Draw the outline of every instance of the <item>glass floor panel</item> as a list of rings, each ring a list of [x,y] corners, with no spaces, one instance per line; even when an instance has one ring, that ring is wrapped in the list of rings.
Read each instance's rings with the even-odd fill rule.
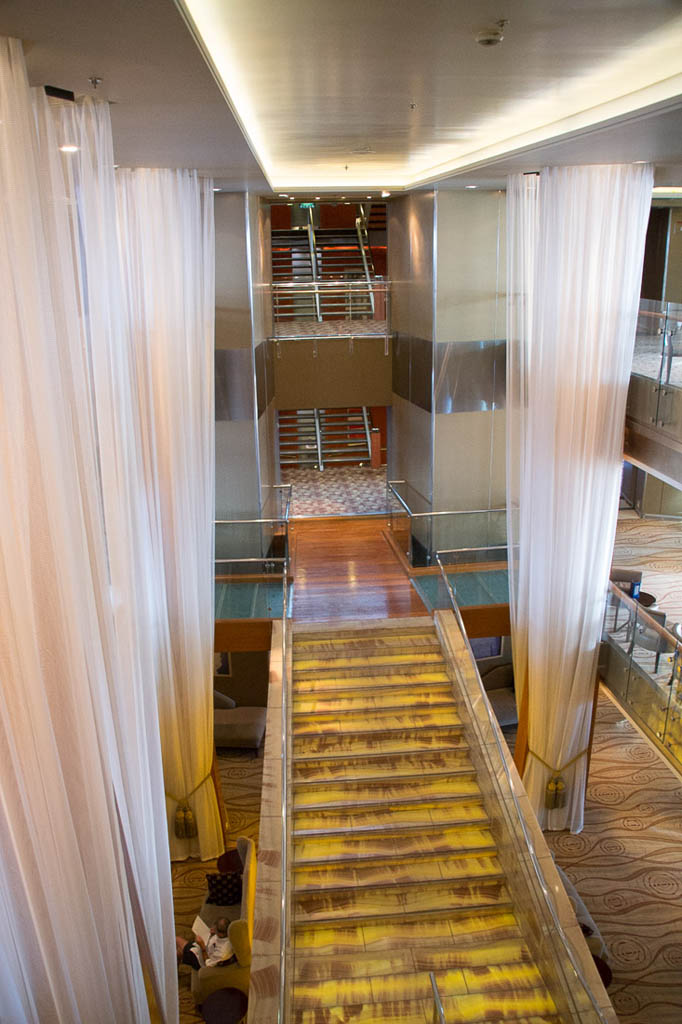
[[[509,603],[508,573],[505,569],[475,572],[449,572],[448,578],[454,589],[457,601],[460,607],[467,607]],[[439,607],[449,607],[440,575],[433,574],[412,577],[412,581],[430,612]]]
[[[215,582],[215,619],[262,618],[278,618],[282,616],[283,599],[281,582],[274,581],[254,581]],[[288,590],[290,596],[288,614],[291,614],[291,599],[292,587]]]

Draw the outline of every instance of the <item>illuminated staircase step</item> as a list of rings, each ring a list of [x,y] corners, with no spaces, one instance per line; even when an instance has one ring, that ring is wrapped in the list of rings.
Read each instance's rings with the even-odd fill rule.
[[[385,639],[394,641],[398,639],[426,638],[433,639],[435,635],[433,624],[430,619],[424,621],[422,625],[376,628],[370,627],[364,628],[356,627],[345,629],[336,629],[332,630],[324,629],[314,631],[294,629],[293,642],[295,648],[315,648],[319,646],[323,647],[332,643],[378,641]]]
[[[300,673],[303,678],[306,673],[330,673],[337,668],[341,669],[399,665],[411,665],[417,670],[420,666],[431,665],[444,665],[443,658],[439,647],[418,652],[407,650],[400,652],[394,652],[388,651],[373,653],[347,655],[340,651],[329,658],[313,657],[294,658],[294,672],[297,677]]]
[[[293,839],[294,865],[384,858],[388,859],[426,854],[456,855],[460,852],[469,853],[497,852],[495,842],[489,828],[472,825],[455,827],[442,826],[400,831],[389,831],[374,833],[334,834],[318,836],[303,836]]]
[[[419,884],[436,881],[444,881],[502,879],[503,873],[496,855],[473,857],[444,857],[439,853],[412,859],[407,858],[390,861],[378,859],[370,862],[302,867],[295,868],[293,875],[294,894],[336,889],[374,887],[388,883],[396,885]]]
[[[339,670],[330,675],[313,673],[304,678],[296,676],[293,683],[294,700],[305,694],[334,693],[351,689],[363,691],[369,689],[374,690],[386,686],[393,690],[398,687],[404,687],[408,689],[415,689],[433,684],[451,684],[446,669],[436,667],[426,670],[398,666],[396,671],[386,675],[386,670],[382,666],[377,668],[373,674],[361,672],[357,669]]]
[[[293,913],[295,926],[316,922],[338,921],[344,923],[356,920],[369,920],[374,918],[403,917],[408,914],[423,916],[429,913],[442,914],[445,907],[452,915],[479,911],[488,907],[511,908],[509,894],[503,881],[497,879],[468,882],[433,882],[416,887],[412,884],[405,886],[390,885],[358,890],[346,890],[317,893],[295,894],[293,900]]]
[[[297,760],[292,766],[292,775],[295,788],[300,783],[342,782],[347,780],[390,779],[434,772],[464,773],[469,774],[473,771],[467,746],[463,734],[458,734],[458,746],[416,753],[398,752],[390,754],[358,757],[353,755],[332,756]]]
[[[397,708],[410,707],[415,708],[436,706],[454,702],[449,684],[435,685],[425,686],[415,692],[412,688],[401,685],[376,689],[368,687],[340,690],[331,696],[311,695],[294,697],[292,710],[294,715],[316,713],[320,714],[365,709],[369,711],[382,708]]]
[[[329,733],[341,734],[350,733],[357,735],[362,733],[400,729],[423,729],[435,726],[460,726],[461,721],[454,704],[452,703],[433,708],[413,709],[376,709],[370,716],[365,709],[337,713],[301,715],[296,716],[291,723],[295,746],[298,736],[319,735]]]
[[[336,633],[323,634],[304,640],[295,635],[293,644],[294,664],[300,659],[309,657],[322,658],[366,651],[380,653],[385,650],[392,651],[411,650],[418,654],[425,648],[440,651],[440,646],[432,628],[430,631],[422,630],[406,633],[387,630],[378,635],[372,632],[361,634],[351,634],[339,639]]]
[[[294,837],[334,832],[399,832],[406,828],[421,828],[439,824],[454,825],[487,823],[488,819],[484,806],[480,801],[457,801],[448,800],[441,802],[431,801],[427,803],[405,804],[398,803],[377,805],[370,808],[360,808],[356,810],[352,807],[342,809],[299,811],[294,814],[292,830]]]
[[[432,949],[442,953],[456,948],[460,950],[501,942],[522,941],[518,925],[512,912],[506,909],[491,908],[477,913],[454,914],[450,911],[423,915],[410,915],[356,924],[309,924],[296,926],[292,932],[296,958],[308,956],[316,957],[344,955],[363,956],[410,949],[414,957],[416,949]]]
[[[433,998],[429,974],[423,973],[405,973],[378,975],[354,979],[328,980],[313,982],[295,982],[293,1000],[295,1009],[349,1005],[358,1005],[357,995],[361,995],[362,1004],[400,1002]],[[446,994],[450,996],[468,994],[462,970],[455,969],[450,971],[441,971],[438,980],[441,997]]]
[[[395,1020],[400,1020],[401,1024],[430,1024],[431,1018],[426,1016],[426,1001],[413,1001],[412,1002],[374,1003],[355,1004],[307,1009],[293,1008],[291,1015],[292,1024],[348,1024],[352,1021],[361,1024],[366,1021],[375,1024],[395,1024]]]
[[[534,963],[507,963],[482,965],[468,967],[463,970],[464,979],[469,993],[482,992],[506,992],[510,989],[517,992],[539,989],[544,988],[543,978]]]
[[[420,800],[432,797],[445,798],[463,798],[480,795],[480,789],[473,771],[467,775],[453,775],[449,774],[413,776],[402,779],[383,779],[359,782],[347,781],[335,784],[297,784],[294,791],[294,807],[298,809],[305,808],[371,804],[388,800]]]
[[[304,956],[294,960],[294,982],[310,982],[349,978],[369,977],[393,974],[450,970],[457,968],[494,968],[503,964],[503,970],[511,970],[518,965],[529,964],[531,958],[526,944],[521,940],[504,940],[496,943],[480,944],[474,947],[441,949],[420,947],[391,951],[381,956],[366,956],[359,960],[356,956],[338,955],[331,957],[320,957]]]
[[[461,735],[461,727],[453,726],[434,726],[429,729],[403,728],[363,733],[343,733],[343,748],[340,749],[340,734],[331,732],[326,734],[301,737],[293,752],[294,761],[304,757],[319,757],[337,752],[339,756],[347,757],[350,753],[360,756],[379,753],[398,753],[408,751],[425,751],[456,745]]]
[[[475,1022],[497,1020],[545,1018],[556,1013],[556,1007],[546,988],[543,986],[530,991],[497,993],[477,993],[456,997],[444,997],[443,1007],[447,1024],[475,1024]]]

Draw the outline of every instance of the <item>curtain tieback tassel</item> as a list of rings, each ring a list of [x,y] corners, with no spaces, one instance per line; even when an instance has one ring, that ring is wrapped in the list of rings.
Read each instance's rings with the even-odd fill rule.
[[[205,777],[188,793],[184,797],[180,798],[166,791],[166,796],[177,804],[176,809],[174,823],[174,832],[176,837],[189,839],[194,838],[199,834],[194,815],[189,805],[188,800],[211,776],[210,770]]]
[[[562,808],[566,805],[567,797],[567,789],[562,773],[588,752],[588,748],[584,749],[558,769],[549,764],[533,750],[529,748],[529,753],[552,773],[546,785],[544,805],[549,810]]]

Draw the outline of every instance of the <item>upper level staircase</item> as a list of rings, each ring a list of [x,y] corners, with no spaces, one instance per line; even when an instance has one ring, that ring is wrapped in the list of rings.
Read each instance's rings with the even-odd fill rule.
[[[278,414],[280,466],[315,466],[321,470],[329,463],[357,464],[370,462],[370,419],[367,407],[342,407],[344,408],[280,410]]]
[[[429,1024],[434,1005],[428,972],[434,971],[448,1024],[502,1020],[519,1024],[560,1024],[557,1010],[525,942],[500,862],[491,826],[435,631],[427,619],[395,628],[342,629],[333,633],[295,630],[293,642],[292,724],[293,848],[292,940],[294,945],[292,1018],[296,1024],[402,1020],[415,1024]]]
[[[304,283],[343,281],[367,281],[367,287],[344,292],[338,289],[309,290],[295,295],[276,293],[274,316],[277,321],[314,317],[318,320],[371,316],[374,312],[374,297],[369,285],[375,275],[367,225],[363,217],[356,218],[356,228],[314,228],[312,217],[309,225],[286,229],[272,229],[272,278],[274,285],[287,282]]]

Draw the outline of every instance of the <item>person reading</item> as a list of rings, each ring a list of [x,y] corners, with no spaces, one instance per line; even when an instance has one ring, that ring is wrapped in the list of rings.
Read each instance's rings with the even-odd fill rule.
[[[233,949],[228,936],[229,921],[224,917],[218,919],[213,927],[207,930],[207,937],[203,936],[195,930],[194,935],[194,940],[188,941],[176,935],[176,947],[178,962],[186,964],[197,970],[205,966],[209,967],[228,963],[234,958]]]

